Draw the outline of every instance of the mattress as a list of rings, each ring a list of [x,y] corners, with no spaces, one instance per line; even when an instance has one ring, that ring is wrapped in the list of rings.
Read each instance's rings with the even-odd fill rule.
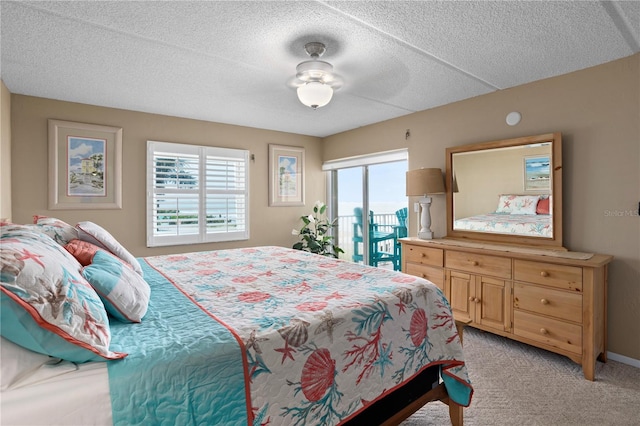
[[[67,426],[112,425],[112,410],[110,397],[107,364],[98,362],[76,364],[42,356],[39,360],[35,360],[17,377],[10,376],[6,369],[6,364],[30,357],[35,358],[30,351],[16,346],[3,338],[1,343],[3,370],[3,390],[0,396],[0,425],[63,425]]]

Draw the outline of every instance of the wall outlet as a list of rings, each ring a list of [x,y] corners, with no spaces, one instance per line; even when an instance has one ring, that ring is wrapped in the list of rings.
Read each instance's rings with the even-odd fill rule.
[[[414,206],[414,212],[416,213],[420,213],[420,204],[417,202],[415,202],[413,208]]]

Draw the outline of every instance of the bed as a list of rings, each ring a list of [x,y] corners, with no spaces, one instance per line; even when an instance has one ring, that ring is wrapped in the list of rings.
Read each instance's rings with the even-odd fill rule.
[[[107,231],[89,221],[72,227],[53,218],[37,218],[34,226],[4,224],[2,232],[2,392],[0,396],[2,424],[139,424],[304,425],[371,424],[371,419],[395,425],[431,399],[449,401],[453,423],[462,422],[461,407],[470,405],[473,391],[464,362],[460,336],[447,301],[441,291],[429,281],[404,274],[274,246],[134,258]]]
[[[553,237],[553,223],[551,215],[518,215],[502,213],[489,213],[455,220],[454,225],[454,230],[476,231],[489,232],[505,234],[514,234],[528,236],[544,237],[549,238]]]
[[[552,215],[550,215],[552,198],[548,195],[520,195],[508,194],[499,196],[498,206],[495,212],[471,216],[454,220],[453,230],[488,232],[504,234],[511,234],[549,238],[553,238],[553,224]]]

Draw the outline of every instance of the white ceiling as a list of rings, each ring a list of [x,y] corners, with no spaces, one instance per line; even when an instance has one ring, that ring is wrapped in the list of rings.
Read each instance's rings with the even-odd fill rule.
[[[1,22],[1,55],[0,70],[3,81],[12,93],[323,137],[351,129],[503,89],[605,63],[640,52],[640,1],[203,1],[131,2],[127,1],[17,2],[3,0],[0,4]],[[321,41],[328,47],[324,57],[345,80],[329,105],[314,111],[298,102],[294,89],[287,85],[299,62],[308,59],[302,46],[309,41]]]

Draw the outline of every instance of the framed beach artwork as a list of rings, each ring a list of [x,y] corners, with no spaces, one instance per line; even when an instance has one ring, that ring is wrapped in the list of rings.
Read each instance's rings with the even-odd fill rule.
[[[547,154],[542,156],[530,156],[524,157],[524,191],[550,191],[550,158]]]
[[[294,147],[269,144],[269,206],[299,206],[304,205],[304,173],[305,151],[303,147]]]
[[[48,120],[49,142],[49,209],[55,210],[68,209],[122,209],[121,179],[122,175],[121,167],[122,157],[122,128],[57,120]]]

